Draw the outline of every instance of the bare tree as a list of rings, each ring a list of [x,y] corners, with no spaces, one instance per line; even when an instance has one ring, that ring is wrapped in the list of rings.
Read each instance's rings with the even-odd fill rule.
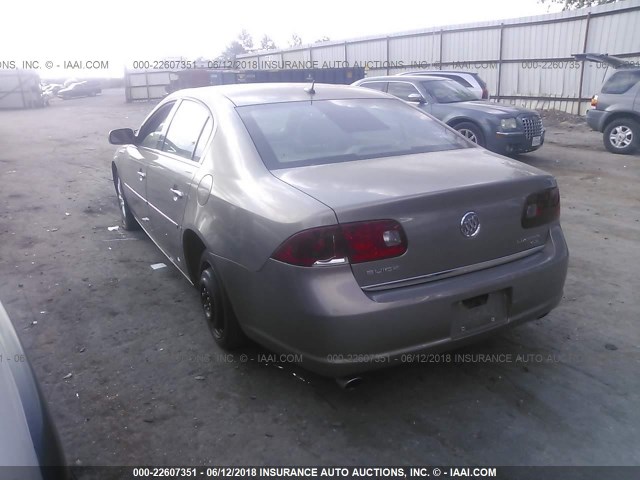
[[[251,52],[253,49],[253,40],[250,34],[244,29],[238,34],[236,39],[229,43],[224,51],[221,55],[222,58],[227,59],[235,59],[238,55]]]
[[[262,50],[270,50],[277,49],[277,46],[276,46],[274,41],[269,36],[265,34],[262,38],[261,40],[260,47]]]
[[[246,52],[250,52],[254,48],[252,36],[244,29],[243,29],[238,36],[238,40],[241,45],[245,48]]]
[[[556,3],[563,4],[563,10],[570,10],[580,8],[589,7],[597,5],[607,4],[615,2],[619,0],[539,0],[539,3]]]
[[[289,45],[290,47],[294,47],[302,45],[302,39],[295,33],[293,33],[290,40],[289,41]]]

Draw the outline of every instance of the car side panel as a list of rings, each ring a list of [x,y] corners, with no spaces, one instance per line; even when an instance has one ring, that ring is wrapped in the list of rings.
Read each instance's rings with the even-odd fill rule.
[[[282,242],[295,233],[311,227],[336,224],[337,220],[333,210],[306,194],[288,185],[272,175],[261,160],[243,124],[235,110],[223,105],[215,110],[215,105],[209,104],[218,126],[201,166],[191,182],[189,197],[183,220],[183,231],[190,230],[196,233],[214,255],[232,262],[249,271],[258,271]]]
[[[148,212],[146,188],[147,185],[146,178],[148,166],[148,161],[136,146],[132,145],[128,145],[120,148],[117,153],[115,161],[118,175],[124,187],[124,195],[134,215],[141,223],[148,219]]]
[[[157,244],[165,253],[173,263],[181,262],[181,226],[186,205],[189,200],[189,192],[191,188],[191,181],[199,165],[195,162],[179,159],[169,155],[158,153],[150,164],[148,170],[147,191],[149,207],[148,208],[151,227],[149,233]]]

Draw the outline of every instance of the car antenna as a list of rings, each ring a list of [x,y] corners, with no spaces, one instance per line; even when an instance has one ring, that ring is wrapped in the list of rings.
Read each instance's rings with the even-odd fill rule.
[[[309,87],[305,88],[305,91],[311,95],[314,95],[316,92],[314,87],[315,85],[315,81],[316,80],[312,79],[312,85]]]

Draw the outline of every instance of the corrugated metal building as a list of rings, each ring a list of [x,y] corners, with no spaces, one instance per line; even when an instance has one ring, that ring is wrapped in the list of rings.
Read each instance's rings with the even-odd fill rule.
[[[599,88],[607,70],[598,64],[577,62],[571,55],[575,53],[608,53],[640,64],[640,0],[625,0],[616,3],[566,12],[507,20],[431,28],[382,36],[330,42],[288,49],[240,55],[238,60],[266,68],[289,61],[302,61],[315,62],[320,66],[366,67],[368,75],[392,74],[411,69],[430,68],[457,69],[477,72],[487,83],[493,98],[533,108],[556,109],[572,113],[584,113],[591,97]]]
[[[0,70],[0,109],[34,108],[43,106],[40,85],[40,77],[36,72],[27,70],[10,69],[8,70]]]

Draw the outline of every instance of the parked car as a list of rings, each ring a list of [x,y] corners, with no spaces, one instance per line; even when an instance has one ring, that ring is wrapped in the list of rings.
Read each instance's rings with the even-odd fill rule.
[[[245,335],[275,351],[299,353],[303,366],[325,375],[341,376],[407,361],[410,354],[454,348],[506,327],[544,316],[560,302],[569,256],[559,221],[559,193],[555,179],[548,173],[479,148],[436,119],[392,96],[369,89],[333,85],[283,84],[228,85],[179,90],[161,101],[136,132],[128,128],[110,131],[109,142],[118,145],[111,168],[124,229],[142,228],[186,278],[198,288],[205,317],[214,338],[223,349],[241,346]]]
[[[50,93],[55,96],[63,87],[61,84],[45,84],[42,88],[43,92],[47,92]]]
[[[603,142],[606,149],[612,153],[621,154],[628,154],[636,152],[640,146],[640,64],[616,57],[603,54],[575,54],[576,59],[603,63],[612,67],[615,71],[605,81],[600,90],[591,100],[591,109],[587,111],[586,119],[589,126],[594,130],[603,133]]]
[[[0,469],[3,479],[70,479],[55,427],[49,414],[47,406],[21,344],[3,305],[0,302],[0,390],[2,394],[0,405],[0,417],[2,421],[0,432]]]
[[[490,94],[486,82],[482,79],[478,73],[466,71],[454,70],[421,70],[419,71],[414,71],[399,73],[398,76],[434,76],[442,78],[446,78],[455,81],[472,92],[478,100],[490,100]]]
[[[518,107],[492,102],[476,100],[471,92],[454,81],[443,78],[427,76],[382,76],[365,78],[352,84],[386,92],[415,105],[455,129],[470,140],[494,152],[509,155],[530,152],[543,146],[545,133],[540,115],[534,111]]]
[[[96,82],[86,81],[76,83],[72,84],[58,91],[57,96],[65,100],[71,98],[87,96],[95,96],[101,93],[102,91],[99,83]]]

